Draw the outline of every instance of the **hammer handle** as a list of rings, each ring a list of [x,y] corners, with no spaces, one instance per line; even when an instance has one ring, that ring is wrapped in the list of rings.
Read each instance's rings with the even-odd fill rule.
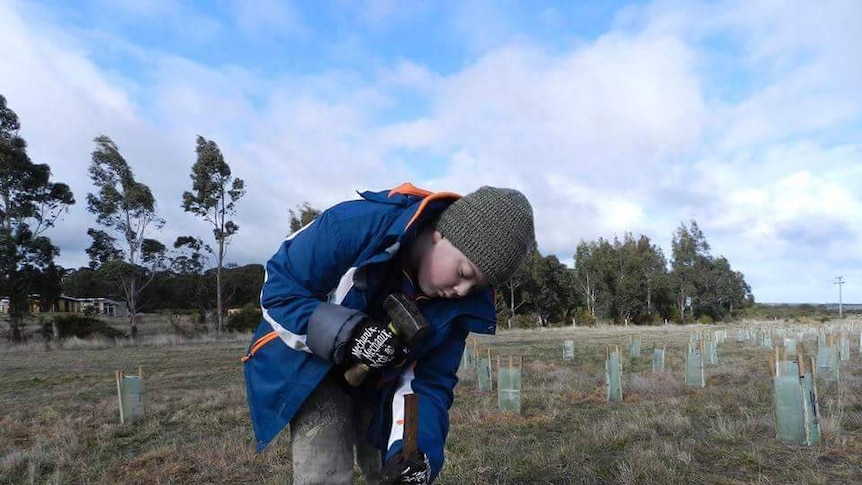
[[[344,377],[348,384],[353,387],[357,387],[362,384],[368,373],[370,369],[368,366],[362,363],[358,363],[350,368],[345,372]]]
[[[405,459],[412,459],[417,458],[418,452],[418,394],[412,393],[404,395],[404,423],[403,446],[403,455]]]

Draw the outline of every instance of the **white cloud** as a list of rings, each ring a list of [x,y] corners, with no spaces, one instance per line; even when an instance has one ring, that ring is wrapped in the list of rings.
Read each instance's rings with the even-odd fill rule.
[[[304,24],[299,12],[289,3],[273,0],[256,0],[252,2],[241,0],[231,0],[230,7],[236,23],[245,35],[254,38],[270,38],[274,36],[281,38],[302,37],[309,35],[309,30]]]
[[[348,33],[325,46],[347,46],[324,72],[283,72],[267,77],[238,65],[210,65],[171,53],[154,52],[115,32],[68,28],[43,12],[8,3],[0,3],[0,54],[13,69],[0,70],[0,90],[21,118],[33,159],[51,164],[57,179],[71,184],[80,203],[51,236],[64,248],[63,264],[84,264],[87,228],[95,221],[82,207],[90,186],[86,174],[94,135],[112,135],[141,181],[151,186],[168,221],[163,241],[181,233],[209,234],[209,228],[179,208],[180,194],[189,187],[188,171],[194,160],[194,136],[200,134],[218,142],[236,175],[246,180],[249,192],[239,205],[239,230],[230,257],[239,262],[263,262],[287,230],[288,210],[306,200],[319,208],[354,196],[353,189],[387,187],[412,178],[419,186],[465,193],[485,183],[522,189],[534,204],[540,249],[569,260],[579,240],[642,232],[669,250],[670,234],[679,223],[695,217],[716,252],[747,274],[762,300],[807,300],[807,288],[833,276],[840,264],[862,269],[862,231],[857,227],[862,201],[862,151],[858,145],[862,76],[862,31],[854,27],[861,3],[850,1],[804,6],[779,2],[726,2],[703,4],[659,2],[623,10],[611,30],[592,41],[552,50],[521,33],[505,10],[483,3],[461,6],[444,21],[463,26],[457,38],[470,38],[461,70],[438,72],[423,59],[376,57],[360,32]],[[292,6],[273,4],[268,9],[235,2],[238,25],[252,35],[315,35]],[[387,29],[440,11],[424,5],[372,1],[359,13],[368,28]],[[174,14],[165,22],[193,19],[205,27],[196,42],[231,33],[222,22],[167,2],[114,8],[139,8],[146,23],[165,8]],[[726,97],[721,76],[709,69],[717,56],[748,80]],[[446,162],[430,176],[421,177],[404,152]],[[108,50],[129,54],[141,72],[130,73],[99,58]],[[344,69],[336,62],[357,53],[372,60],[366,73]],[[740,60],[715,54],[717,37],[731,45]],[[832,293],[829,285],[811,294],[819,302]],[[559,11],[542,19],[560,26]],[[422,108],[400,104],[419,97]]]

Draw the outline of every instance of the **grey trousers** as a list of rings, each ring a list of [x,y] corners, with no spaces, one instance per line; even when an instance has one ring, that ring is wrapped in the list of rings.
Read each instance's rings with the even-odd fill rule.
[[[355,460],[369,485],[378,484],[381,478],[381,452],[364,440],[364,433],[372,417],[372,412],[355,403],[352,397],[347,394],[333,376],[328,375],[306,401],[290,423],[290,433],[293,457],[294,485],[351,485],[352,481],[355,448]]]

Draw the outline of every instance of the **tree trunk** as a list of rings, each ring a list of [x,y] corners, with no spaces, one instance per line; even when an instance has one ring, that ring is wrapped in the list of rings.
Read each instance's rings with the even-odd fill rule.
[[[225,328],[223,314],[222,276],[222,272],[224,253],[224,239],[223,237],[219,239],[219,248],[217,270],[217,317],[216,319],[217,331],[222,332]]]
[[[512,327],[512,322],[514,318],[515,313],[514,298],[514,287],[511,281],[508,284],[510,292],[510,301],[509,316],[507,324],[510,331]]]
[[[136,299],[136,279],[133,277],[130,281],[129,286],[130,284],[129,300],[128,304],[129,316],[130,330],[132,339],[136,339],[138,332],[136,317],[137,312]]]
[[[651,317],[652,313],[651,300],[651,287],[648,283],[646,287],[647,293],[647,315]]]
[[[21,326],[22,319],[20,315],[14,315],[11,311],[11,307],[10,309],[9,323],[10,327],[10,337],[11,341],[15,343],[19,343],[23,342],[24,338]]]

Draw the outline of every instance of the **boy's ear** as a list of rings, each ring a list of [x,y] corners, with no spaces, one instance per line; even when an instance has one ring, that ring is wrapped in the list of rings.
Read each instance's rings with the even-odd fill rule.
[[[442,234],[438,231],[434,230],[432,234],[432,242],[435,244],[441,241],[443,238]]]

